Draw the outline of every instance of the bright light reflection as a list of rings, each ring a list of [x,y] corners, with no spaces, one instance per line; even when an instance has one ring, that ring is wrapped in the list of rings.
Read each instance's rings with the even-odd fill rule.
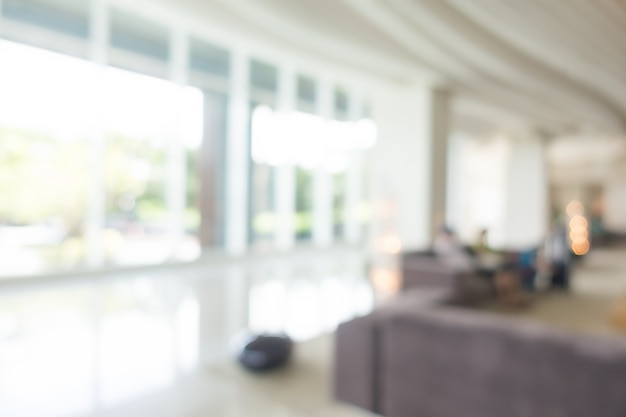
[[[402,243],[398,236],[391,234],[390,235],[384,236],[381,241],[381,246],[383,251],[388,254],[396,254],[400,252],[402,247]]]
[[[297,112],[275,112],[264,106],[260,106],[253,112],[252,127],[252,156],[255,162],[268,164],[273,166],[290,165],[298,165],[306,169],[321,167],[331,172],[340,172],[346,170],[355,155],[359,152],[373,147],[376,141],[377,132],[375,123],[370,120],[361,120],[357,122],[346,122],[324,119],[318,116]]]
[[[253,332],[262,333],[266,332],[273,333],[284,331],[286,317],[284,313],[287,296],[287,290],[284,283],[280,281],[270,281],[251,287],[249,300],[250,304],[249,329]]]
[[[176,338],[178,345],[177,350],[180,369],[186,371],[190,371],[194,369],[197,364],[199,356],[199,337],[198,330],[200,326],[200,307],[196,297],[190,296],[182,301],[179,307],[176,318],[176,327],[177,333]]]
[[[110,316],[103,320],[102,333],[102,353],[100,357],[101,387],[102,402],[106,405],[113,405],[143,393],[150,392],[168,386],[174,381],[175,376],[173,332],[167,322],[151,315],[138,311],[129,311]]]
[[[316,283],[304,281],[298,281],[290,284],[289,297],[286,301],[285,322],[285,330],[295,341],[303,341],[319,335],[323,330],[323,324],[319,313],[322,305],[322,299],[321,288]]]
[[[41,291],[36,289],[20,294],[0,294],[0,416],[24,417],[117,415],[119,409],[138,404],[154,407],[153,396],[169,395],[176,384],[184,391],[190,387],[187,372],[197,370],[206,376],[204,367],[198,367],[200,355],[204,365],[218,358],[221,364],[233,360],[233,356],[221,356],[234,328],[230,323],[243,324],[249,313],[251,332],[286,332],[297,341],[306,340],[332,330],[342,321],[371,311],[374,301],[372,286],[363,278],[362,258],[354,259],[333,253],[315,259],[297,260],[290,258],[273,261],[261,275],[265,280],[257,283],[241,279],[241,286],[231,287],[214,278],[233,278],[226,269],[217,269],[208,276],[205,267],[183,271],[176,269],[136,273],[103,275],[107,280]],[[253,276],[252,271],[259,272],[258,264],[251,263],[241,276]],[[181,415],[176,404],[172,409],[172,415]],[[308,276],[309,270],[324,271]],[[251,296],[246,305],[246,294]]]
[[[164,136],[173,134],[182,139],[188,148],[198,148],[202,137],[203,99],[201,91],[191,87],[182,88],[172,82],[113,68],[103,68],[91,62],[20,44],[0,40],[0,54],[2,61],[0,68],[0,111],[3,125],[48,131],[61,139],[84,139],[100,129],[105,128],[133,137],[158,138],[165,144]]]
[[[395,294],[399,291],[401,283],[400,278],[396,272],[391,270],[385,269],[376,269],[372,271],[372,282],[376,290],[383,296],[389,296]]]

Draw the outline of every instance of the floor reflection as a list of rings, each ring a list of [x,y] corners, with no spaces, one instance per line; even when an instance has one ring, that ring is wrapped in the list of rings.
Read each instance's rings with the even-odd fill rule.
[[[202,265],[167,268],[146,273],[124,273],[98,280],[61,286],[13,290],[0,295],[0,415],[17,417],[91,415],[149,393],[172,388],[187,376],[202,371],[204,365],[231,359],[228,340],[247,327],[254,332],[285,332],[299,342],[333,330],[339,322],[369,311],[374,301],[371,287],[365,278],[361,256],[356,253],[253,260],[217,267]]]

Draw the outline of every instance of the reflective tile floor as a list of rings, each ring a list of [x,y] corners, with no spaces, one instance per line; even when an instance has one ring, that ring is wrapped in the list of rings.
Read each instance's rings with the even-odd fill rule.
[[[358,253],[345,249],[325,252],[304,252],[286,256],[253,258],[217,265],[209,262],[76,277],[62,282],[27,285],[0,285],[0,417],[137,417],[264,416],[281,417],[365,417],[366,413],[331,401],[332,332],[339,322],[370,311],[374,304],[374,291],[365,276],[363,257]],[[247,373],[233,360],[232,341],[246,327],[255,332],[286,332],[298,342],[292,364],[280,372],[260,375]],[[593,251],[575,270],[573,293],[617,297],[626,292],[626,249]]]
[[[365,277],[362,255],[347,249],[330,253],[301,254],[288,257],[267,257],[216,266],[205,263],[112,273],[63,283],[0,287],[0,417],[93,416],[323,416],[360,416],[361,412],[334,403],[330,397],[331,333],[339,322],[369,311],[373,305],[373,291]],[[293,362],[285,371],[267,375],[250,375],[233,362],[233,338],[247,328],[255,332],[285,332],[299,342]]]

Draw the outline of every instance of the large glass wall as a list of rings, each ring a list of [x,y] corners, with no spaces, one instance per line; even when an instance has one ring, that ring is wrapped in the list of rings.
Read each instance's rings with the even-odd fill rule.
[[[7,260],[0,265],[0,276],[27,274],[106,265],[141,264],[194,259],[206,248],[226,247],[235,234],[227,225],[248,223],[248,246],[272,247],[276,240],[277,206],[294,215],[293,234],[299,242],[312,239],[314,211],[325,205],[314,201],[328,196],[313,195],[314,170],[327,169],[331,172],[332,225],[336,239],[343,235],[347,200],[346,156],[361,149],[346,149],[355,143],[347,111],[351,102],[344,89],[322,90],[313,73],[289,74],[295,88],[288,98],[281,89],[281,112],[277,111],[280,68],[270,60],[212,44],[194,35],[186,36],[174,22],[151,20],[117,3],[112,7],[107,0],[95,5],[83,0],[1,0],[2,26],[0,48],[0,194],[9,197],[0,199],[0,257]],[[235,156],[228,152],[226,143],[241,136],[233,127],[240,107],[234,92],[243,93],[250,108],[248,121],[250,145],[248,153]],[[234,219],[225,204],[236,192],[225,187],[228,172],[238,182],[229,186],[249,189],[247,218]],[[270,122],[270,129],[261,135],[266,141],[260,158],[255,157],[254,123],[259,116]],[[318,116],[321,95],[334,98],[333,122]],[[248,177],[233,172],[245,166]],[[94,59],[98,65],[69,56]],[[278,169],[282,165],[294,166],[294,171]],[[289,232],[291,221],[280,224]],[[94,13],[96,5],[107,13]]]
[[[193,169],[194,159],[201,140],[203,99],[199,91],[188,87],[183,89],[171,82],[112,68],[100,68],[88,62],[1,40],[0,53],[6,59],[0,70],[0,193],[8,198],[0,198],[0,251],[4,260],[0,268],[1,275],[38,273],[61,269],[70,269],[85,265],[90,246],[100,247],[100,260],[110,264],[147,264],[180,257],[188,259],[191,253],[199,253],[195,236],[199,214],[194,206],[183,214],[191,234],[184,234],[180,248],[174,248],[168,191],[177,186],[168,177],[172,143],[179,140],[190,157],[189,168]],[[94,187],[101,187],[102,219],[93,219]],[[197,178],[192,174],[186,179],[188,198],[197,200]],[[87,223],[100,223],[100,233],[87,239]]]
[[[332,215],[328,219],[335,228],[334,235],[335,241],[350,236],[350,241],[355,242],[355,235],[364,236],[360,231],[355,232],[367,218],[363,202],[365,196],[363,179],[362,152],[372,146],[375,140],[375,125],[369,120],[352,120],[347,113],[347,95],[337,94],[338,104],[335,112],[337,116],[334,120],[328,120],[316,115],[299,111],[274,111],[270,108],[263,106],[256,109],[253,118],[253,154],[256,161],[261,161],[275,167],[295,168],[293,172],[294,178],[293,191],[287,187],[278,191],[284,193],[292,192],[296,195],[279,195],[278,200],[294,197],[296,220],[293,232],[300,241],[312,238],[313,216],[316,209],[315,198],[322,198],[332,205]],[[314,195],[314,175],[324,171],[330,175],[329,195]],[[349,233],[346,227],[348,221],[351,225]],[[278,171],[284,174],[290,171]]]
[[[170,258],[180,256],[187,259],[197,252],[198,242],[195,237],[199,225],[197,207],[188,207],[184,210],[183,221],[191,235],[183,237],[176,249],[171,226],[171,210],[168,199],[168,190],[179,185],[170,183],[171,146],[174,141],[181,141],[186,154],[197,154],[201,139],[202,125],[202,94],[197,90],[189,88],[184,89],[171,82],[111,68],[102,71],[101,82],[104,87],[100,95],[100,105],[106,143],[104,163],[104,180],[106,210],[104,238],[106,261],[116,264],[144,264],[164,261]],[[188,176],[186,183],[186,196],[193,199],[198,186],[195,175]],[[193,169],[195,157],[188,159],[188,167]]]

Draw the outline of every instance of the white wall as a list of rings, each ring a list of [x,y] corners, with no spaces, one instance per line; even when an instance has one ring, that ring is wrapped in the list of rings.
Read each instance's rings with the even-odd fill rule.
[[[462,240],[474,243],[481,229],[488,229],[490,233],[490,239],[497,243],[503,240],[501,230],[504,213],[505,177],[507,153],[507,138],[480,139],[465,137],[463,143],[462,152],[458,159],[460,164],[459,193],[458,203],[457,232]]]
[[[373,97],[374,109],[374,118],[378,127],[378,143],[368,156],[369,168],[370,194],[373,205],[373,222],[370,229],[372,240],[384,233],[396,233],[401,240],[404,250],[428,248],[432,239],[433,217],[437,215],[443,217],[444,213],[435,213],[434,210],[445,210],[445,143],[438,142],[436,147],[431,146],[432,137],[440,137],[445,134],[443,125],[447,120],[439,113],[446,111],[444,97],[439,103],[439,99],[432,89],[421,86],[389,86]],[[444,177],[436,179],[433,174]],[[443,159],[439,157],[443,151]]]
[[[505,193],[506,197],[503,230],[503,242],[508,248],[517,249],[522,249],[539,245],[543,241],[548,225],[549,214],[547,169],[545,159],[545,149],[541,140],[531,138],[511,139],[509,145],[506,186]]]
[[[497,248],[520,249],[540,244],[547,230],[548,212],[548,203],[547,199],[548,187],[544,148],[540,140],[532,137],[516,137],[501,135],[490,139],[463,137],[459,153],[455,159],[460,165],[455,187],[460,195],[454,200],[458,207],[449,208],[449,212],[455,213],[456,230],[462,240],[472,243],[476,240],[481,229],[487,229],[489,233],[489,244]]]

